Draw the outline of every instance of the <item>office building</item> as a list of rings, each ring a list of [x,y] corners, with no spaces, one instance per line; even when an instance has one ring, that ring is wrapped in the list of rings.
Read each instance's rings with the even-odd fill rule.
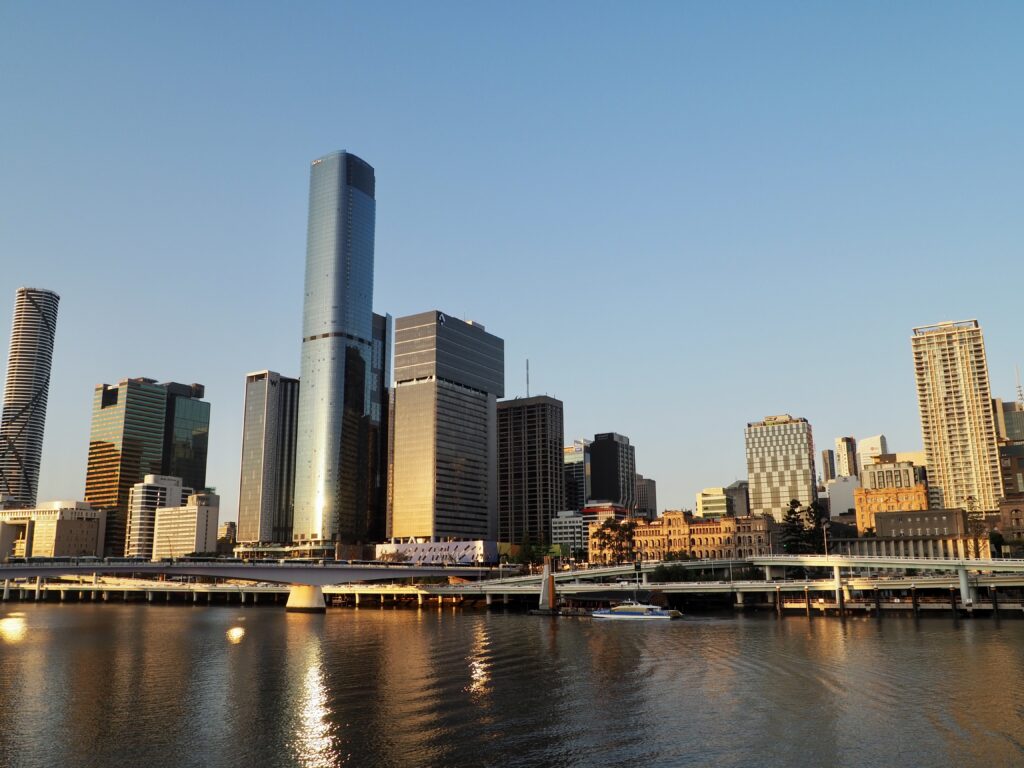
[[[461,321],[435,310],[395,320],[395,372],[390,519],[388,538],[496,540],[498,533],[497,496],[497,398],[504,395],[504,342],[477,323]]]
[[[561,510],[551,519],[551,545],[560,547],[564,555],[574,559],[583,560],[587,559],[587,525],[581,512],[576,510]]]
[[[862,438],[856,443],[857,455],[857,474],[870,464],[874,463],[878,457],[888,453],[887,441],[884,435],[878,435]]]
[[[777,547],[777,526],[770,517],[724,517],[711,519],[695,517],[686,511],[668,511],[653,521],[636,520],[637,526],[634,532],[632,552],[628,556],[628,560],[663,560],[667,557],[683,555],[702,560],[718,560],[771,554]],[[611,553],[601,547],[599,542],[591,535],[589,556],[592,563],[609,562]]]
[[[16,293],[2,411],[0,415],[0,495],[13,497],[14,503],[27,508],[35,507],[36,502],[59,299],[57,294],[48,290],[22,287]]]
[[[712,519],[730,515],[730,500],[724,487],[713,487],[703,489],[696,494],[695,515],[703,519]]]
[[[646,478],[642,475],[636,474],[636,488],[635,492],[636,504],[635,515],[640,518],[651,520],[658,516],[657,499],[657,485],[655,480],[651,478]]]
[[[736,481],[723,489],[728,500],[730,514],[736,517],[746,517],[750,514],[749,495],[749,482],[740,480],[742,481]]]
[[[237,541],[237,524],[233,521],[229,521],[219,524],[217,531],[217,538],[218,542],[223,542],[234,545]]]
[[[931,506],[937,508],[960,507],[972,512],[994,512],[1003,493],[995,422],[992,406],[986,356],[982,330],[976,319],[914,328],[912,342],[922,433],[927,462]]]
[[[811,426],[805,418],[795,418],[787,414],[766,417],[762,422],[747,423],[745,435],[749,490],[750,512],[754,515],[770,514],[780,523],[793,500],[803,506],[808,506],[816,500],[816,491],[813,438]]]
[[[159,507],[180,507],[193,492],[192,488],[183,486],[181,478],[156,475],[146,475],[142,482],[135,484],[130,491],[124,556],[151,559],[153,551],[153,542],[156,512]]]
[[[238,541],[244,543],[287,543],[291,541],[294,505],[296,430],[300,392],[299,380],[282,376],[276,372],[266,370],[246,374],[238,518]]]
[[[498,499],[499,541],[516,544],[528,541],[535,544],[549,543],[551,519],[562,508],[565,496],[563,462],[563,405],[561,401],[546,395],[497,402],[498,457]]]
[[[926,470],[910,461],[901,461],[898,454],[883,454],[877,458],[876,462],[865,467],[861,476],[861,487],[854,491],[857,527],[859,534],[875,530],[875,515],[880,512],[901,511],[923,511],[929,508],[927,475]]]
[[[622,506],[632,514],[636,510],[635,449],[627,437],[616,433],[602,433],[596,435],[590,447],[591,465],[591,500],[610,502]]]
[[[587,505],[591,497],[591,469],[590,450],[591,440],[577,440],[570,446],[566,446],[563,451],[565,494],[565,508],[571,510],[580,510]]]
[[[125,378],[115,386],[102,384],[95,387],[85,492],[85,500],[94,506],[107,510],[106,554],[110,556],[122,556],[125,550],[129,499],[132,487],[149,475],[173,476],[169,470],[175,469],[188,475],[181,478],[184,486],[191,487],[189,480],[205,484],[210,409],[209,404],[200,400],[205,391],[201,384],[182,385],[174,382],[159,384],[153,378]]]
[[[856,477],[838,477],[824,484],[825,489],[828,499],[830,517],[834,518],[842,515],[854,513],[855,509],[855,492],[860,486],[860,480]]]
[[[152,559],[158,560],[185,556],[191,554],[216,553],[217,549],[217,538],[219,511],[219,497],[214,493],[204,492],[191,494],[184,505],[173,507],[160,508],[156,510]]]
[[[209,436],[210,403],[204,401],[205,387],[201,384],[184,384],[170,382],[158,385],[166,390],[166,398],[161,475],[181,478],[185,486],[199,490],[206,488],[206,474]]]
[[[933,509],[918,511],[898,511],[878,512],[875,519],[876,529],[874,536],[855,539],[829,539],[835,553],[860,556],[908,557],[938,559],[988,559],[990,555],[988,534],[973,535],[971,531],[967,512],[961,508],[951,509]]]
[[[380,541],[386,537],[387,526],[386,522],[389,490],[389,442],[392,392],[390,388],[391,381],[394,322],[391,315],[379,315],[375,313],[373,317],[373,341],[371,367],[371,382],[370,415],[368,422],[368,507],[367,538],[372,541]]]
[[[297,430],[293,530],[294,540],[310,548],[365,543],[370,536],[370,435],[374,322],[372,313],[375,213],[375,173],[369,164],[348,152],[337,152],[315,160],[311,167],[308,220],[299,404]]]
[[[851,436],[835,438],[835,468],[837,477],[853,476],[857,475],[857,447],[856,440]]]
[[[84,502],[72,501],[52,501],[31,509],[10,509],[0,511],[0,562],[6,562],[12,557],[97,557],[102,555],[105,531],[106,513]]]
[[[822,482],[827,482],[837,477],[834,451],[830,449],[822,450]]]

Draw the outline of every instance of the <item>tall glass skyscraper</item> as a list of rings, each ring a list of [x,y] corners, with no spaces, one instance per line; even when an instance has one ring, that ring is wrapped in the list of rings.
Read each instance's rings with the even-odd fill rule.
[[[206,489],[206,474],[209,436],[210,403],[202,400],[205,393],[205,386],[195,383],[188,385],[172,382],[160,385],[167,390],[162,467],[161,475],[181,478],[185,486],[198,492]]]
[[[370,504],[370,436],[374,334],[372,306],[375,216],[375,176],[373,168],[355,155],[342,151],[317,159],[311,165],[301,363],[301,390],[297,428],[294,539],[302,543],[324,542],[359,543],[367,541]]]
[[[24,287],[17,289],[2,412],[0,419],[0,495],[11,495],[19,506],[34,508],[36,501],[59,298],[57,294],[48,290]]]

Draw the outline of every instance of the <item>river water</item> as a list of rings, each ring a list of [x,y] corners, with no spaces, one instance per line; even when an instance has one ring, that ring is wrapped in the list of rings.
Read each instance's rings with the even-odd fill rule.
[[[103,766],[635,766],[958,766],[1024,766],[1024,620],[937,618],[850,619],[756,616],[689,617],[672,623],[611,623],[443,608],[336,609],[325,615],[286,614],[281,608],[0,603],[0,767]]]

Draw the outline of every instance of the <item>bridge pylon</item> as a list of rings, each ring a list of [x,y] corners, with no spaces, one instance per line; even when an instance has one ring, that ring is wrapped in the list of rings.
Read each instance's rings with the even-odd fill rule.
[[[326,604],[321,586],[301,585],[291,585],[288,599],[286,605],[286,611],[291,612],[326,613]]]

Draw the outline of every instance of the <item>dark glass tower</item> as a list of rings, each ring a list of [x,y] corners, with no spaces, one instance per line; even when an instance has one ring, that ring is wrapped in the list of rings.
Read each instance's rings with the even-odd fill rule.
[[[210,403],[202,401],[206,389],[200,384],[187,385],[173,382],[160,385],[167,390],[161,475],[179,477],[185,486],[200,491],[206,488],[206,473],[209,435]]]
[[[16,296],[2,413],[0,417],[0,495],[11,495],[19,507],[35,507],[36,501],[59,298],[57,294],[46,289],[18,288]]]
[[[302,339],[301,390],[298,417],[294,529],[294,539],[302,543],[339,541],[346,544],[367,542],[369,536],[371,473],[369,457],[372,407],[373,333],[372,291],[373,287],[375,207],[375,177],[373,167],[354,155],[338,151],[314,161],[311,169]]]

